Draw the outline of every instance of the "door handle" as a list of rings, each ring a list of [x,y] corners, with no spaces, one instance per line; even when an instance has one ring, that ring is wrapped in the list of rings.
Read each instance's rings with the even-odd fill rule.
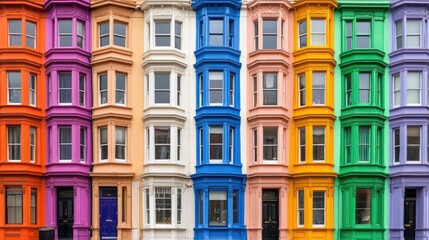
[[[112,222],[112,219],[106,219],[106,222]]]
[[[406,224],[403,226],[408,227],[412,226],[410,225],[412,224]]]
[[[67,220],[63,220],[63,223],[67,223],[69,221]]]
[[[266,221],[263,223],[270,223],[270,221]]]

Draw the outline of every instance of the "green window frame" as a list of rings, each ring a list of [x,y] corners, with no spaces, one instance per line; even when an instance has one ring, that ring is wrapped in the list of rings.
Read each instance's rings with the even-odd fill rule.
[[[349,72],[345,72],[343,76],[343,106],[346,107],[357,106],[361,105],[379,107],[383,108],[383,97],[384,92],[383,89],[384,85],[383,84],[384,76],[381,72],[381,70],[377,70],[367,71],[362,71],[354,70]]]
[[[372,47],[372,31],[373,25],[371,19],[349,19],[345,20],[344,27],[345,39],[344,48],[345,50],[358,49],[367,49]]]
[[[383,164],[382,157],[383,159],[383,147],[384,145],[383,136],[384,131],[381,123],[377,124],[372,124],[368,122],[364,122],[364,123],[356,125],[349,125],[343,126],[342,151],[342,159],[344,159],[343,164],[347,165],[350,164],[376,164],[378,165]]]

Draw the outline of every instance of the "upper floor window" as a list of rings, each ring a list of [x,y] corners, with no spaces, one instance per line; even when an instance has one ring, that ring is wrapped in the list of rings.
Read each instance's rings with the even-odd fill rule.
[[[125,74],[117,72],[115,74],[115,80],[116,80],[115,84],[116,88],[115,93],[115,102],[116,104],[125,105],[126,101],[126,74]]]
[[[85,105],[85,86],[86,82],[85,78],[86,78],[85,74],[81,73],[79,75],[79,105],[84,107]]]
[[[178,21],[174,21],[174,24],[172,24],[172,20],[156,20],[154,21],[155,29],[155,36],[154,40],[156,48],[157,47],[173,47],[173,46],[177,49],[181,49],[182,29],[182,23]]]
[[[59,136],[58,135],[59,143],[59,160],[62,161],[71,161],[72,159],[72,128],[69,126],[63,126],[58,128],[58,132]]]
[[[12,72],[7,72],[8,84],[8,103],[11,104],[21,104],[21,72],[16,71],[10,71]]]
[[[371,210],[372,200],[371,202],[372,196],[371,189],[367,188],[356,188],[356,224],[371,224]]]
[[[407,105],[413,105],[420,104],[421,102],[421,93],[422,77],[422,73],[420,72],[407,72],[407,82],[406,80],[407,85],[406,89],[407,97]]]
[[[277,49],[277,20],[275,19],[264,19],[263,22],[263,39],[262,37],[263,45],[263,49]]]
[[[305,74],[299,74],[298,77],[298,93],[299,97],[298,98],[299,102],[299,106],[305,106],[306,104],[306,79]]]
[[[372,72],[353,72],[344,75],[344,82],[345,90],[344,88],[345,105],[347,106],[359,104],[370,104],[378,106],[381,106],[382,96],[381,86],[383,77],[382,73],[375,74]],[[373,96],[377,96],[373,100]]]
[[[395,164],[418,164],[422,163],[426,164],[429,159],[429,130],[428,126],[424,125],[406,125],[402,126],[393,126],[391,135],[392,139],[392,146],[391,148],[393,159],[392,163]]]
[[[209,22],[209,45],[212,46],[222,46],[224,45],[223,41],[224,37],[224,23],[223,19],[210,19]]]
[[[71,19],[69,20],[59,20],[58,22],[59,28],[59,45],[60,47],[67,46],[72,46],[72,21]]]
[[[71,104],[72,102],[72,76],[71,72],[62,72],[58,74],[59,88],[59,104]]]
[[[346,28],[346,50],[349,50],[355,48],[370,48],[371,46],[371,21],[369,20],[349,20],[345,22]]]
[[[8,144],[8,160],[11,161],[21,161],[21,126],[7,126],[8,134],[7,138]]]
[[[25,45],[26,47],[35,49],[36,47],[36,24],[32,22],[28,21],[23,21],[19,19],[10,19],[12,20],[8,20],[8,32],[9,46],[22,46],[23,44],[23,37],[25,37]],[[23,33],[23,23],[25,23],[25,33]]]
[[[214,70],[212,71],[208,71],[207,75],[203,73],[198,74],[199,80],[198,84],[199,92],[199,106],[209,105],[214,106],[223,105],[227,105],[234,106],[235,102],[236,94],[236,90],[235,92],[237,81],[234,80],[236,79],[235,73],[231,72],[218,71]],[[205,76],[207,76],[207,83],[205,81]]]
[[[277,105],[277,85],[278,87],[277,80],[277,74],[275,73],[263,73],[263,105]]]
[[[368,164],[382,164],[382,148],[383,140],[382,127],[377,125],[373,126],[360,125],[358,126],[350,126],[344,127],[343,133],[344,135],[343,145],[344,162],[347,164],[353,164],[357,163]]]
[[[29,77],[29,104],[32,106],[36,106],[36,75],[34,74],[30,74]]]
[[[394,128],[393,131],[393,140],[394,154],[393,152],[394,159],[394,163],[396,164],[400,162],[400,153],[401,145],[400,132],[400,128]]]
[[[312,98],[313,96],[313,105],[324,105],[325,103],[326,80],[326,72],[313,72],[312,78],[313,82],[312,84],[313,90],[312,88],[313,93]]]
[[[199,133],[198,143],[200,147],[198,156],[200,164],[209,163],[226,163],[233,164],[236,158],[234,157],[236,150],[236,144],[237,135],[235,134],[236,128],[232,126],[227,127],[219,126],[208,126],[207,128],[203,127],[198,129]],[[205,149],[208,149],[208,155],[205,154]],[[209,139],[206,143],[205,138]]]
[[[406,19],[405,24],[405,26],[402,20],[396,21],[395,24],[395,33],[396,45],[396,49],[400,49],[404,46],[407,48],[418,48],[422,47],[422,20],[420,19]],[[405,29],[405,38],[403,37],[404,33],[404,27]]]
[[[267,127],[263,128],[263,160],[266,161],[266,160],[271,161],[277,161],[278,157],[277,158],[278,152],[277,150],[278,146],[278,131],[276,127]]]
[[[408,126],[407,129],[407,159],[406,157],[407,162],[420,162],[421,157],[421,127],[419,126]]]
[[[315,18],[310,20],[310,34],[308,34],[308,31],[307,20],[300,21],[298,24],[298,47],[300,48],[307,47],[308,37],[309,35],[310,37],[310,45],[313,46],[325,46],[326,44],[326,20],[324,19],[319,19]]]
[[[103,127],[99,128],[99,149],[100,161],[107,161],[108,159],[108,131],[107,127]]]
[[[182,99],[182,87],[183,81],[182,74],[174,70],[168,72],[164,71],[160,71],[150,72],[146,74],[146,97],[149,101],[146,101],[146,106],[154,105],[173,105],[180,106]]]
[[[36,128],[34,127],[30,127],[30,162],[32,162],[32,163],[36,162]]]
[[[325,224],[325,207],[326,209],[325,202],[325,191],[313,191],[313,222],[313,226],[324,226]]]
[[[126,128],[124,127],[115,127],[115,159],[121,161],[125,161],[126,159]]]
[[[113,42],[113,45],[122,47],[126,47],[127,43],[127,24],[123,22],[114,20],[115,21],[107,21],[99,23],[98,24],[98,29],[99,47],[107,46],[112,44]]]
[[[172,126],[151,126],[146,129],[147,136],[147,140],[146,144],[147,148],[147,161],[157,160],[174,160],[181,161],[181,155],[182,129],[178,127]]]
[[[33,188],[31,188],[30,205],[30,224],[37,224],[37,189]]]
[[[302,127],[298,128],[298,143],[299,143],[298,147],[299,163],[303,163],[311,161],[314,162],[322,162],[326,161],[326,127],[322,126],[312,126],[310,134],[312,134],[312,141],[310,140],[311,146],[307,140],[306,127]],[[307,148],[311,148],[312,156],[312,160],[306,158],[307,154],[305,153],[308,151]]]
[[[80,161],[83,163],[87,162],[86,161],[86,148],[87,140],[86,142],[87,136],[86,132],[87,134],[86,128],[82,127],[80,129]]]
[[[83,49],[84,48],[85,36],[85,30],[84,23],[80,21],[78,21],[76,22],[77,26],[77,35],[76,40],[77,38],[77,43],[76,43],[78,47]]]
[[[298,190],[298,205],[297,212],[298,210],[297,216],[298,214],[297,219],[298,219],[297,222],[298,226],[300,227],[304,226],[304,194],[304,190]]]
[[[221,127],[210,127],[209,140],[210,147],[209,151],[210,155],[210,163],[221,163],[223,159],[223,128]]]
[[[107,104],[108,102],[108,82],[107,73],[101,73],[103,74],[99,74],[98,79],[99,77],[99,104],[102,105]]]
[[[399,106],[400,104],[401,85],[400,75],[398,74],[393,76],[393,105],[395,106]]]

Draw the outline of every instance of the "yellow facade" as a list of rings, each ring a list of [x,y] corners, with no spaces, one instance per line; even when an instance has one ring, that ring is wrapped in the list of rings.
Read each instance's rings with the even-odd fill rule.
[[[336,64],[333,51],[334,41],[334,10],[337,6],[337,2],[330,0],[305,0],[294,3],[295,15],[294,40],[294,81],[293,118],[291,122],[291,133],[290,172],[292,176],[289,194],[289,226],[291,238],[300,240],[309,239],[334,239],[334,211],[333,207],[334,199],[334,180],[337,175],[334,171],[334,123],[335,119],[334,110],[334,68]],[[323,132],[323,159],[314,159],[315,140],[316,128],[318,132]],[[324,82],[322,88],[315,87],[315,74],[322,74]],[[319,218],[312,218],[319,213]],[[313,26],[320,23],[324,26]],[[319,94],[321,90],[324,95]]]

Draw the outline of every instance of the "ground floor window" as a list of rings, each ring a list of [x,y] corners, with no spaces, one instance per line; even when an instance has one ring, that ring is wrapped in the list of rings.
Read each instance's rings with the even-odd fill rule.
[[[152,190],[150,188],[146,188],[144,192],[144,202],[145,210],[146,224],[167,225],[171,225],[182,224],[182,207],[183,195],[182,188],[176,187],[155,186]]]
[[[226,191],[210,191],[209,194],[209,225],[214,226],[226,226],[227,222],[228,211],[227,202],[227,195]]]
[[[23,222],[23,191],[21,186],[7,186],[6,189],[6,224],[22,224]]]

